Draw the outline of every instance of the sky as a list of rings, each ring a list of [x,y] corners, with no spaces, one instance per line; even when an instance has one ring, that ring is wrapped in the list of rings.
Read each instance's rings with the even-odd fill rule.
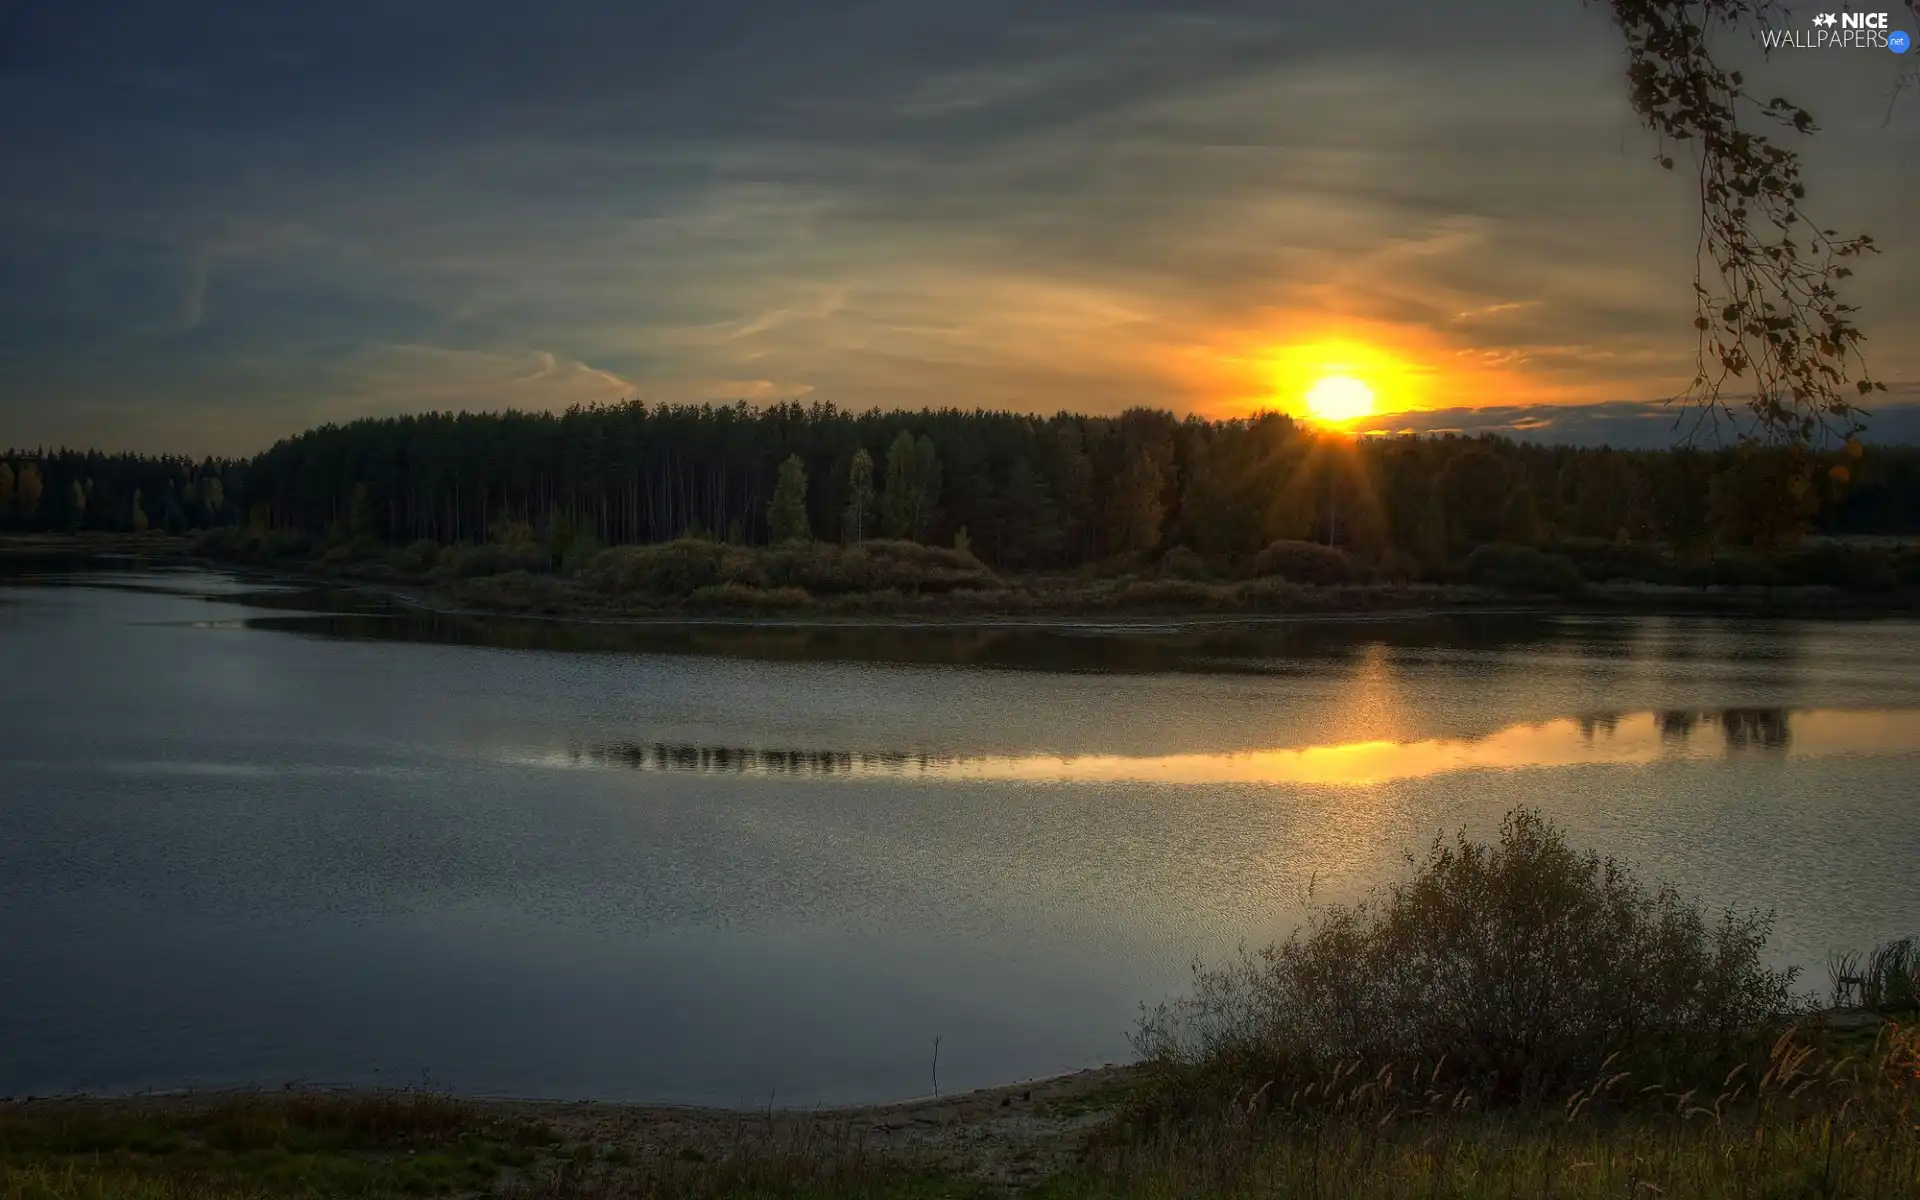
[[[0,444],[241,454],[318,423],[429,409],[542,408],[616,401],[823,400],[851,408],[953,406],[1112,413],[1140,403],[1211,416],[1299,409],[1313,378],[1334,369],[1363,377],[1403,427],[1577,428],[1587,440],[1642,435],[1693,370],[1691,271],[1697,216],[1686,172],[1663,173],[1625,102],[1619,41],[1600,8],[1572,0],[1335,3],[1294,0],[632,0],[619,4],[338,0],[322,5],[253,0],[18,0],[0,7]],[[1888,104],[1902,60],[1884,51],[1780,51],[1754,69],[1760,89],[1807,104],[1824,127],[1805,147],[1814,211],[1823,224],[1874,233],[1885,249],[1852,282],[1876,375],[1920,401],[1920,94]],[[1898,0],[1893,27],[1916,28]]]

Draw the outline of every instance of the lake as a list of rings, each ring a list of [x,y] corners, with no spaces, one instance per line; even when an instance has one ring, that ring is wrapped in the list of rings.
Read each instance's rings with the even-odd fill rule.
[[[464,1093],[788,1107],[901,1099],[933,1090],[959,1090],[1124,1060],[1138,1007],[1179,993],[1190,962],[1281,937],[1299,921],[1307,891],[1338,901],[1404,872],[1404,855],[1443,831],[1489,832],[1512,805],[1537,804],[1577,838],[1711,903],[1776,907],[1775,955],[1824,991],[1828,953],[1920,931],[1920,624],[1510,615],[1127,628],[793,625],[578,625],[411,614],[353,594],[301,591],[211,572],[89,570],[0,578],[0,1096],[252,1083],[427,1085]]]

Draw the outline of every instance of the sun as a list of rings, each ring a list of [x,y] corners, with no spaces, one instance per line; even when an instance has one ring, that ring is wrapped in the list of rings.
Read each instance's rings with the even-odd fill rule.
[[[1329,424],[1340,424],[1370,415],[1375,411],[1375,394],[1367,384],[1349,375],[1331,374],[1318,379],[1306,393],[1305,402],[1312,417],[1321,422]]]

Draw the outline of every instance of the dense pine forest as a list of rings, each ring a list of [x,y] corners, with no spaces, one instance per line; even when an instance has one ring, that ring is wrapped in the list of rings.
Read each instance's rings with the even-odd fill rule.
[[[603,547],[695,537],[747,546],[801,539],[844,543],[883,537],[959,548],[1003,571],[1065,569],[1110,559],[1155,560],[1176,552],[1218,565],[1245,563],[1276,542],[1327,544],[1407,578],[1423,577],[1480,545],[1591,542],[1658,547],[1682,556],[1726,548],[1787,549],[1804,535],[1920,533],[1920,450],[1853,446],[1820,456],[1761,449],[1631,451],[1524,444],[1496,437],[1342,439],[1273,415],[1220,422],[1137,409],[1113,418],[981,411],[849,412],[830,405],[649,406],[633,403],[549,413],[429,414],[325,426],[282,441],[250,460],[151,457],[65,450],[8,450],[0,467],[0,523],[19,531],[243,529],[303,552],[345,546],[574,541]]]

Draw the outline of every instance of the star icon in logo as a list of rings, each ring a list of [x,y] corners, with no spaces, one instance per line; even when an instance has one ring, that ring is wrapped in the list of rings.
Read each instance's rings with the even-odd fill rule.
[[[1828,27],[1834,26],[1837,22],[1837,18],[1835,14],[1829,13],[1822,13],[1813,17],[1812,22],[1815,26]]]

